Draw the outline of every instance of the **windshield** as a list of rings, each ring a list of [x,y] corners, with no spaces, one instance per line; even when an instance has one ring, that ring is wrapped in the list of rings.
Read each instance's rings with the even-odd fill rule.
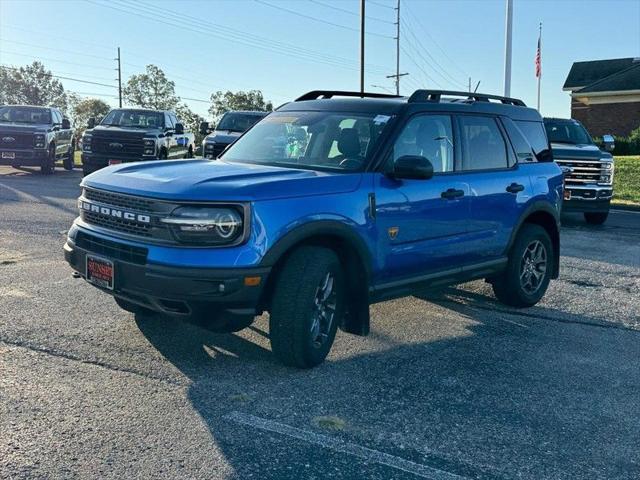
[[[137,128],[162,128],[164,125],[164,117],[163,112],[132,110],[113,110],[102,120],[101,125],[115,126]]]
[[[358,171],[364,168],[384,128],[391,117],[384,115],[353,113],[293,111],[295,112],[274,112],[264,119],[233,144],[222,156],[225,161],[262,164],[310,169],[344,171]]]
[[[215,129],[219,131],[223,130],[243,133],[265,116],[267,114],[261,115],[229,112],[224,115]]]
[[[12,106],[6,106],[4,107],[0,107],[0,121],[9,122],[29,124],[51,124],[51,115],[49,109],[34,107]]]
[[[585,144],[593,144],[592,139],[584,127],[578,121],[568,122],[563,122],[545,121],[545,128],[550,142],[555,143],[576,144],[574,145]]]

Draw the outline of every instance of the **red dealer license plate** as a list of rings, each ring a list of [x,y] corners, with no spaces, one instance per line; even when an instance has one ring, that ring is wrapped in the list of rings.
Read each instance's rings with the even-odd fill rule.
[[[121,164],[122,162],[122,160],[116,159],[109,159],[108,163],[110,164],[108,165],[114,165]]]
[[[97,286],[113,290],[114,280],[114,266],[112,261],[91,255],[87,255],[86,260],[86,280]]]

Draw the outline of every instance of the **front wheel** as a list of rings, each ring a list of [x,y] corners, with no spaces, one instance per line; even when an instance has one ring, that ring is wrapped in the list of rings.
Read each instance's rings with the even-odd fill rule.
[[[189,159],[194,158],[193,148],[190,145],[189,148],[187,152],[184,157],[185,159]]]
[[[69,171],[73,170],[75,161],[74,156],[75,151],[73,145],[74,144],[70,144],[68,154],[64,157],[63,161],[63,165],[64,169]]]
[[[287,260],[276,281],[270,314],[270,339],[273,352],[278,359],[286,365],[301,368],[311,368],[323,362],[331,348],[336,334],[337,327],[341,323],[345,306],[345,289],[344,276],[338,257],[332,250],[323,247],[305,246],[294,251]]]
[[[49,175],[55,173],[55,167],[56,153],[55,146],[50,146],[47,158],[43,159],[40,169],[43,175]]]
[[[497,278],[492,281],[494,293],[500,302],[515,307],[529,307],[535,305],[544,295],[548,287],[553,269],[553,247],[549,236],[545,229],[538,225],[530,224],[525,224],[520,231],[510,253],[506,270]]]
[[[607,219],[609,212],[585,212],[584,217],[587,223],[594,225],[602,225]]]

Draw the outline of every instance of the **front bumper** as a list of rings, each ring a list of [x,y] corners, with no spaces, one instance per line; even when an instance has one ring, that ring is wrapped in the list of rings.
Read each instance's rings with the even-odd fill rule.
[[[82,152],[81,156],[84,172],[93,172],[110,165],[112,161],[119,163],[125,163],[152,160],[157,160],[157,157],[136,157],[126,156],[128,157],[113,155],[108,155],[89,153]]]
[[[564,192],[570,191],[571,195],[570,199],[564,200],[562,208],[563,212],[604,212],[609,210],[610,204],[613,194],[613,186],[581,186],[565,185]]]
[[[48,158],[48,151],[45,149],[10,149],[2,148],[0,151],[0,165],[25,166],[41,166]],[[2,153],[13,153],[14,158],[2,158]]]
[[[72,238],[68,238],[64,248],[65,259],[78,274],[86,279],[86,254],[92,254],[111,260],[114,265],[114,289],[110,290],[98,287],[105,292],[158,312],[187,319],[198,319],[224,312],[235,315],[255,315],[261,313],[260,303],[263,290],[271,267],[240,268],[198,268],[150,264],[140,258],[121,259],[120,252],[130,252],[130,247],[123,243],[103,239],[86,234],[85,237],[94,238],[95,243],[83,241],[83,247],[77,245]],[[260,282],[254,286],[247,286],[244,281],[248,277],[260,277]]]

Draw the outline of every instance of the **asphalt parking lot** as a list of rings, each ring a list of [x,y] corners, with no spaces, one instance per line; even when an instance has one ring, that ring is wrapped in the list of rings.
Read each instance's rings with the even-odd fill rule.
[[[485,283],[475,282],[438,292],[372,306],[372,333],[366,339],[339,333],[328,361],[311,372],[281,367],[270,354],[266,318],[259,318],[252,328],[234,335],[218,335],[155,317],[136,317],[118,309],[111,298],[73,277],[61,254],[64,234],[74,218],[80,173],[58,170],[53,178],[0,166],[0,478],[226,478],[287,479],[364,478],[631,479],[640,475],[640,213],[614,212],[604,227],[589,227],[578,216],[565,219],[562,234],[562,271],[539,306],[519,312],[496,303]]]

